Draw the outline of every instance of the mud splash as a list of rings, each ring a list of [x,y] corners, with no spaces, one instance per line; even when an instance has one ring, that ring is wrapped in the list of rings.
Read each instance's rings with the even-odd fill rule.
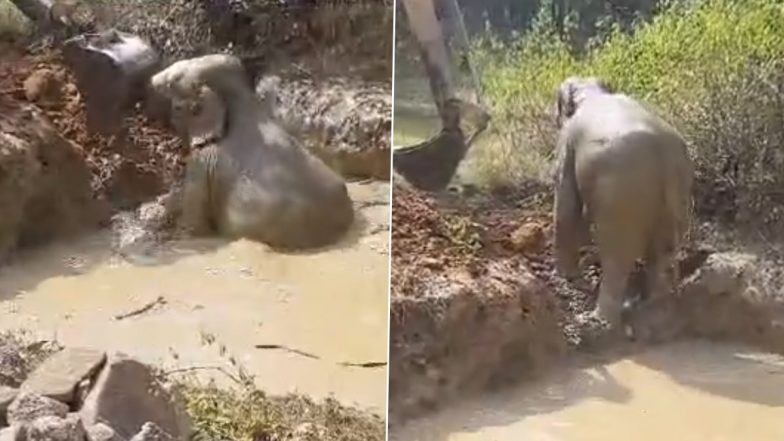
[[[784,436],[784,427],[779,423],[784,414],[784,357],[759,353],[741,346],[690,341],[647,350],[636,355],[587,367],[566,369],[539,382],[480,397],[458,404],[439,414],[412,422],[392,433],[391,440],[427,441],[510,440],[527,439],[537,441],[554,440],[587,441],[686,439],[693,441],[751,439],[762,441],[781,440]]]
[[[109,252],[111,234],[105,232],[25,253],[13,264],[0,270],[0,295],[4,329],[27,328],[70,345],[81,345],[120,350],[172,369],[195,370],[230,386],[230,380],[215,368],[237,373],[231,365],[230,356],[256,377],[257,386],[270,393],[300,392],[318,398],[333,395],[342,402],[384,413],[386,395],[387,289],[389,228],[388,184],[376,182],[364,185],[350,184],[350,191],[359,208],[359,222],[343,242],[322,251],[306,254],[279,254],[251,241],[201,240],[168,244],[156,253],[153,265],[138,266],[120,259]],[[340,364],[380,363],[365,368]],[[268,350],[267,345],[278,345],[278,349]]]

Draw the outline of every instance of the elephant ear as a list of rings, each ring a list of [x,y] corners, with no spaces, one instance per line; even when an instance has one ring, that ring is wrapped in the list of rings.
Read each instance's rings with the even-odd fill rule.
[[[560,128],[565,121],[573,116],[582,100],[591,94],[615,94],[614,88],[605,80],[593,77],[586,78],[570,77],[563,82],[559,89],[556,103],[557,107],[556,112],[557,124]]]
[[[569,78],[563,82],[559,88],[556,100],[556,123],[560,129],[566,120],[573,116],[576,110],[576,102],[577,82],[577,78]]]
[[[196,86],[196,99],[189,101],[189,107],[186,111],[188,120],[186,124],[187,130],[191,145],[196,146],[215,141],[223,137],[226,127],[227,110],[223,98],[213,90],[205,85]]]

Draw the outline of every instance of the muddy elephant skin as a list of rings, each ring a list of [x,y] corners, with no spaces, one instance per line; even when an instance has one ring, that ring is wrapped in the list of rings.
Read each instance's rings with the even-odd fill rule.
[[[307,151],[276,122],[267,103],[255,96],[239,58],[227,55],[209,55],[174,63],[151,78],[152,88],[171,98],[173,124],[186,138],[193,151],[187,165],[182,202],[181,229],[192,235],[216,233],[231,237],[243,237],[260,241],[277,248],[307,248],[323,246],[336,241],[347,231],[354,218],[353,205],[343,179]]]
[[[694,167],[688,154],[686,142],[675,129],[632,98],[612,91],[608,85],[596,78],[573,78],[566,79],[559,90],[557,104],[559,132],[555,178],[555,245],[558,268],[567,278],[573,279],[579,276],[579,248],[587,243],[591,224],[593,226],[603,274],[596,308],[592,314],[614,325],[620,321],[629,278],[638,258],[645,262],[646,295],[653,297],[668,294],[678,276],[672,262],[688,231],[691,214]]]

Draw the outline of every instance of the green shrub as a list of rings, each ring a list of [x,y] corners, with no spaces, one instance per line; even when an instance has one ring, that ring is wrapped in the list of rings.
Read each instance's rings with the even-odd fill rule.
[[[777,0],[706,0],[693,5],[680,3],[667,8],[650,22],[639,26],[631,35],[615,30],[605,41],[582,56],[577,56],[545,25],[536,26],[517,43],[501,47],[491,38],[475,42],[474,57],[483,69],[483,81],[498,137],[489,134],[474,152],[471,167],[480,183],[492,185],[513,183],[521,179],[541,178],[542,167],[532,168],[529,164],[546,164],[551,155],[556,134],[552,111],[557,85],[570,75],[594,75],[606,79],[619,90],[646,102],[684,132],[698,165],[703,208],[709,211],[712,199],[721,198],[722,204],[769,213],[764,207],[773,203],[784,186],[781,147],[784,137],[784,106],[782,100],[784,49],[784,4]]]
[[[0,39],[11,38],[21,35],[29,31],[29,22],[25,16],[8,0],[0,0]]]

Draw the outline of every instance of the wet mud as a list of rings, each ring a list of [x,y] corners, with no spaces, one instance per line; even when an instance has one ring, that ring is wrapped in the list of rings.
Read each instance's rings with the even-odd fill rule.
[[[112,231],[104,230],[23,252],[14,261],[0,270],[0,308],[3,312],[2,329],[27,329],[44,338],[57,340],[63,344],[120,350],[175,372],[195,373],[204,380],[213,379],[230,388],[241,370],[254,377],[259,388],[273,394],[297,392],[317,398],[332,396],[342,402],[384,414],[386,397],[387,309],[389,222],[388,183],[371,182],[350,184],[350,190],[358,211],[358,222],[340,243],[312,252],[286,254],[270,250],[262,244],[244,240],[207,239],[165,242],[135,259],[124,259],[111,251]]]
[[[784,385],[784,357],[759,352],[744,346],[697,341],[684,341],[642,351],[632,356],[620,358],[604,356],[562,366],[535,383],[518,385],[497,392],[460,401],[439,414],[417,421],[392,434],[391,440],[425,441],[492,440],[502,441],[523,439],[538,441],[561,440],[579,441],[650,440],[670,439],[715,440],[753,439],[763,441],[775,441],[784,436],[784,429],[779,422],[784,410],[784,401],[780,393]]]
[[[14,198],[20,213],[14,226],[0,222],[1,238],[10,240],[0,248],[0,308],[3,312],[2,329],[23,329],[63,344],[123,351],[160,366],[173,375],[192,375],[231,387],[241,375],[252,375],[260,389],[272,394],[298,392],[318,399],[331,396],[345,403],[385,415],[388,314],[389,183],[372,179],[348,184],[358,217],[350,232],[337,244],[309,252],[293,253],[274,252],[260,243],[219,239],[170,240],[166,234],[116,230],[135,225],[115,221],[133,217],[136,209],[170,190],[181,179],[187,150],[168,126],[136,109],[126,120],[127,136],[121,140],[88,133],[84,103],[71,76],[56,51],[43,50],[33,54],[4,52],[0,66],[0,171],[16,167],[24,182],[48,182],[30,187],[48,198]],[[28,235],[25,225],[77,223],[82,229],[38,228]],[[140,239],[140,244],[118,254],[118,236]],[[16,193],[0,176],[0,200]],[[41,145],[61,156],[35,155]],[[384,147],[371,145],[378,135],[360,146],[367,151]],[[58,189],[67,189],[77,195],[64,199]],[[67,169],[60,157],[69,159]]]
[[[609,332],[581,318],[594,307],[601,270],[591,246],[582,251],[583,283],[571,284],[556,274],[552,250],[551,191],[537,182],[488,194],[464,186],[436,196],[419,192],[398,181],[393,192],[393,245],[390,354],[390,433],[412,434],[408,429],[422,423],[433,427],[450,418],[464,402],[490,403],[517,387],[547,385],[547,375],[576,363],[588,363],[591,370],[643,356],[650,350],[670,351],[668,344],[693,339],[748,345],[749,350],[784,354],[783,311],[779,293],[757,283],[762,257],[733,251],[720,252],[696,235],[678,257],[682,279],[676,293],[656,303],[640,303],[629,309],[626,316],[627,332]],[[444,423],[456,431],[454,437],[445,432],[411,439],[502,439],[510,433],[478,430],[478,438],[460,435],[462,428]],[[584,438],[573,438],[571,432],[542,432],[538,438],[530,428],[533,439],[610,439],[591,433],[591,423]],[[641,291],[643,279],[640,272],[632,277],[629,288],[630,300]],[[700,351],[712,351],[710,343],[696,346],[694,363],[699,363]],[[760,429],[760,439],[774,439],[777,432]],[[622,439],[621,432],[596,432]],[[600,360],[611,353],[615,361]],[[557,417],[547,424],[561,424]]]

